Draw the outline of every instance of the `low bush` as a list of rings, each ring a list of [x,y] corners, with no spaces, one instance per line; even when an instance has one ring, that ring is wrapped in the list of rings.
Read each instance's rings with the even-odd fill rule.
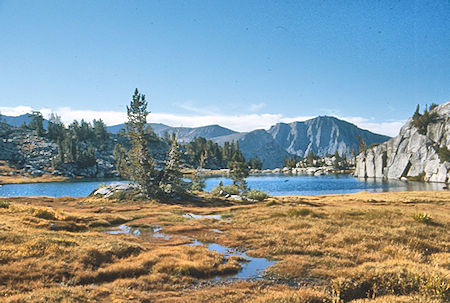
[[[287,214],[288,217],[305,217],[309,215],[312,216],[316,216],[316,214],[311,210],[307,208],[301,208],[299,209],[290,209]]]
[[[441,163],[444,162],[450,162],[450,150],[445,146],[439,148],[438,153]]]
[[[239,193],[239,187],[235,185],[218,185],[211,190],[211,194],[214,196],[219,196],[234,195],[238,195]]]
[[[413,218],[416,222],[428,224],[432,222],[432,219],[430,215],[426,213],[422,212],[419,212],[415,214],[414,213]]]
[[[10,204],[9,202],[5,201],[0,201],[0,208],[9,208]]]
[[[261,201],[265,200],[268,196],[265,192],[259,190],[253,189],[252,189],[248,191],[246,195],[247,198],[252,200]]]

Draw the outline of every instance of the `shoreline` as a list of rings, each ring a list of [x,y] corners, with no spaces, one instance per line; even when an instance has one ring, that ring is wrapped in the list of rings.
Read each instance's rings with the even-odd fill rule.
[[[61,176],[54,176],[46,174],[39,177],[35,177],[13,176],[0,176],[0,186],[2,185],[17,184],[40,183],[64,182],[65,181],[66,181],[72,178],[70,178]]]
[[[61,176],[54,176],[50,174],[45,174],[39,177],[23,176],[10,176],[0,175],[0,185],[17,184],[46,183],[72,181],[76,181],[105,180],[105,178],[87,178],[79,177],[73,178]],[[315,171],[320,171],[320,174],[308,173],[305,169],[295,171],[277,168],[276,169],[256,170],[250,170],[250,176],[277,174],[282,175],[314,175],[337,174],[349,174],[353,173],[353,170],[344,170],[324,171],[319,168]],[[209,169],[201,169],[200,173],[202,177],[223,176],[228,176],[230,172],[229,169],[217,169],[213,170]],[[185,177],[193,177],[198,170],[193,169],[187,169],[182,172]]]

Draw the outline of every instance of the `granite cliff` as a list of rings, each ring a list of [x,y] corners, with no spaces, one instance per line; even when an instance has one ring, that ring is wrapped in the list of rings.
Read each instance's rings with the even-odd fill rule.
[[[373,178],[396,179],[406,178],[412,180],[420,180],[432,182],[450,182],[450,163],[448,159],[448,151],[450,148],[450,101],[430,110],[428,114],[429,119],[420,125],[419,125],[412,116],[401,129],[399,135],[379,145],[368,149],[357,156],[356,165],[355,176],[365,178]]]

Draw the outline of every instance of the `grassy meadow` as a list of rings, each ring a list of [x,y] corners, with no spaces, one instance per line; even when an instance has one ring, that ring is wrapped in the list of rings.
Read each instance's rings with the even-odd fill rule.
[[[0,301],[9,302],[380,302],[448,302],[450,294],[450,233],[450,192],[410,192],[406,193],[363,193],[342,195],[278,197],[255,203],[213,198],[207,195],[197,200],[165,204],[152,201],[120,201],[86,198],[0,198]],[[239,271],[246,261],[238,257],[227,257],[204,246],[187,246],[195,239],[207,243],[215,243],[247,251],[247,255],[275,260],[276,264],[265,270],[264,279],[243,281],[213,280],[218,275],[231,275]],[[170,239],[148,235],[112,234],[103,232],[123,224],[142,229],[159,226]],[[222,219],[190,219],[182,216],[187,213],[202,214],[222,214]]]

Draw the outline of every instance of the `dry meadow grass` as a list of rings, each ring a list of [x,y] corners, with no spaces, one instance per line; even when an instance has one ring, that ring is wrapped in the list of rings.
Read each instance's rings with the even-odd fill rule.
[[[354,194],[344,195],[279,197],[256,203],[235,202],[207,197],[191,202],[164,204],[154,202],[114,201],[86,198],[0,198],[0,301],[11,302],[365,302],[449,302],[450,240],[448,231],[450,220],[450,192],[411,192],[407,193]],[[216,281],[207,279],[220,275],[236,273],[244,263],[237,257],[226,257],[203,246],[187,246],[194,238],[205,243],[212,242],[245,250],[248,255],[277,260],[276,264],[268,268],[265,274],[267,279],[256,281]],[[109,234],[102,231],[122,224],[137,227],[161,226],[170,239],[145,236],[138,237],[128,234]],[[182,216],[187,213],[206,214],[222,214],[223,221],[209,218],[190,220]],[[223,233],[215,233],[213,229],[219,229]]]

